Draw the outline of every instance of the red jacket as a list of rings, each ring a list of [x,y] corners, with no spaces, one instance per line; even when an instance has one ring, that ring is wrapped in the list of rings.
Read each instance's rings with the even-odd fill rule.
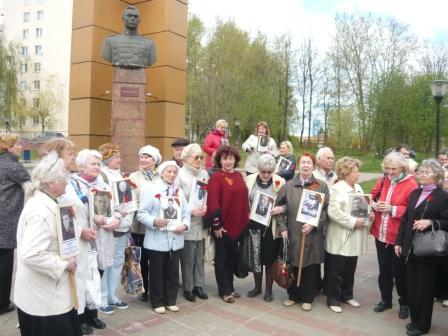
[[[379,179],[376,183],[371,192],[373,198],[380,193],[379,201],[385,201],[392,206],[392,212],[385,214],[380,212],[374,211],[375,217],[374,221],[371,227],[370,233],[377,239],[382,242],[389,244],[394,245],[399,227],[401,218],[405,213],[411,192],[419,187],[411,174],[396,183],[391,183],[390,177],[385,176]]]
[[[212,158],[213,154],[222,144],[222,139],[226,139],[226,136],[216,129],[212,129],[207,136],[204,141],[203,150],[207,155],[205,163],[205,168],[206,170],[213,167],[213,162]]]

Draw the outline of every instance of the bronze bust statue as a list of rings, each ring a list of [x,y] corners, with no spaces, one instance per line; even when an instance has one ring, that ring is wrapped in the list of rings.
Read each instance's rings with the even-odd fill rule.
[[[122,17],[125,27],[124,33],[112,36],[107,36],[104,40],[102,51],[102,57],[117,67],[135,69],[147,67],[153,65],[157,60],[157,56],[155,44],[151,39],[138,35],[137,28],[140,22],[140,14],[138,9],[134,6],[130,5],[125,8]]]

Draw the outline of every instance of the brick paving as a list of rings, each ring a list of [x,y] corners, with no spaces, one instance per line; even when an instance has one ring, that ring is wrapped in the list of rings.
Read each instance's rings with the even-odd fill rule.
[[[114,336],[130,335],[135,336],[149,335],[154,336],[191,336],[264,335],[298,336],[303,335],[343,335],[358,336],[405,335],[405,326],[408,321],[398,319],[398,304],[395,297],[393,309],[380,313],[374,313],[372,309],[379,300],[379,292],[377,288],[377,269],[375,248],[373,240],[370,236],[368,253],[359,258],[356,272],[354,293],[355,297],[361,304],[361,308],[354,308],[343,304],[343,314],[332,313],[327,307],[324,295],[316,297],[311,312],[303,312],[298,305],[286,308],[281,304],[287,297],[286,291],[274,284],[274,301],[270,303],[264,302],[261,295],[251,299],[245,297],[246,292],[252,288],[253,281],[251,276],[236,281],[236,290],[244,295],[233,304],[226,304],[218,297],[214,278],[213,265],[206,264],[206,288],[210,297],[207,301],[198,300],[193,303],[186,301],[179,290],[178,306],[182,309],[177,313],[166,312],[163,316],[153,313],[149,303],[141,303],[136,298],[122,294],[121,298],[129,303],[130,308],[126,310],[118,310],[112,315],[100,315],[109,327],[102,331],[95,331],[95,335]],[[443,308],[438,301],[434,306],[433,322],[430,335],[448,336],[448,308]],[[15,336],[20,334],[16,329],[17,319],[15,312],[0,317],[0,336]]]

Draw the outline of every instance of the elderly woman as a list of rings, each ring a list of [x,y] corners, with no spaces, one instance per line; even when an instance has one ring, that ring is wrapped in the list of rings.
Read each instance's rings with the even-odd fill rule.
[[[254,251],[253,256],[259,258],[253,263],[261,268],[259,271],[253,271],[255,287],[247,293],[247,297],[254,297],[261,293],[262,289],[262,279],[263,271],[262,266],[265,265],[265,276],[266,278],[264,299],[267,303],[273,300],[272,288],[273,282],[271,271],[271,267],[277,256],[281,242],[275,218],[272,218],[267,226],[251,220],[249,226],[249,230],[259,231],[258,237],[262,237],[260,243],[253,245],[261,249],[258,251]],[[258,159],[257,165],[259,173],[247,176],[245,180],[249,193],[249,201],[252,206],[257,206],[253,204],[257,192],[266,194],[275,198],[280,188],[285,184],[285,180],[274,173],[276,165],[275,158],[268,154],[263,154]],[[278,215],[284,212],[282,205],[272,208],[271,215]]]
[[[415,255],[413,249],[413,241],[416,233],[430,230],[433,228],[448,231],[448,193],[442,189],[444,177],[443,169],[436,160],[424,160],[417,172],[417,180],[421,187],[411,193],[406,211],[402,217],[394,249],[397,256],[406,256],[406,279],[408,287],[408,299],[411,323],[407,325],[407,335],[416,336],[426,334],[430,331],[437,274],[437,268],[443,257],[428,256],[424,257]]]
[[[203,149],[207,156],[205,163],[205,169],[207,170],[213,167],[213,156],[218,148],[224,145],[228,145],[228,140],[226,136],[226,132],[228,124],[225,120],[221,119],[216,121],[215,128],[209,132],[204,141]]]
[[[364,209],[360,197],[352,197],[357,194],[363,194],[363,190],[357,182],[359,178],[359,170],[361,163],[359,160],[348,157],[344,157],[336,162],[336,172],[338,180],[332,187],[330,193],[330,201],[328,212],[330,220],[327,231],[325,244],[326,258],[328,262],[328,269],[326,289],[327,289],[327,303],[330,309],[337,313],[342,313],[341,302],[344,302],[353,307],[360,307],[360,305],[353,297],[354,276],[356,268],[358,256],[366,251],[366,247],[369,219],[367,213],[368,204],[366,200]],[[352,202],[351,209],[349,203]]]
[[[80,250],[80,255],[78,256],[77,283],[77,290],[79,306],[78,311],[80,315],[80,325],[81,331],[85,336],[93,333],[92,327],[99,329],[103,329],[106,327],[105,323],[98,318],[97,307],[101,305],[101,297],[96,289],[100,287],[100,276],[98,270],[98,263],[96,259],[98,253],[101,261],[108,257],[104,254],[109,254],[109,264],[105,265],[101,262],[100,268],[104,269],[113,264],[113,243],[113,231],[120,223],[118,214],[114,217],[107,217],[95,214],[92,219],[89,208],[89,195],[92,189],[110,191],[102,179],[98,178],[101,170],[101,154],[95,150],[84,149],[79,152],[76,158],[76,163],[79,169],[79,173],[72,175],[69,180],[64,201],[72,203],[76,212],[77,222],[81,229]],[[95,227],[91,226],[95,223]]]
[[[280,153],[279,161],[281,157],[282,157],[290,161],[292,163],[286,169],[281,166],[279,168],[277,172],[276,170],[276,174],[281,177],[287,181],[291,180],[294,176],[296,167],[296,159],[293,153],[293,147],[290,141],[283,141],[280,145],[279,150],[279,155]]]
[[[205,219],[206,225],[210,226],[214,236],[215,242],[215,258],[214,262],[216,279],[218,288],[218,293],[226,303],[234,303],[241,295],[234,290],[233,273],[235,262],[235,251],[239,240],[248,225],[249,219],[249,205],[247,199],[248,191],[241,174],[236,169],[241,158],[238,152],[234,147],[226,146],[222,146],[217,151],[214,158],[215,164],[220,170],[212,175],[209,181],[208,189],[207,212]]]
[[[270,154],[274,156],[274,157],[278,155],[278,151],[276,145],[276,143],[274,139],[270,137],[270,133],[268,125],[265,121],[261,121],[256,125],[254,134],[250,135],[248,139],[242,144],[242,149],[248,154],[245,165],[245,170],[247,175],[257,173],[257,161],[258,157],[262,154]],[[268,140],[265,147],[266,151],[260,152],[259,142],[261,136]]]
[[[74,169],[75,157],[76,157],[75,152],[75,144],[71,141],[67,139],[63,138],[53,138],[48,141],[42,145],[39,149],[39,154],[40,158],[46,155],[52,151],[54,151],[58,154],[59,158],[63,159],[64,165],[67,169],[67,173]]]
[[[158,149],[152,146],[148,145],[143,147],[139,151],[139,157],[140,165],[139,170],[130,174],[129,178],[136,186],[135,191],[138,202],[140,199],[140,191],[142,186],[146,184],[151,184],[157,182],[160,178],[158,173],[155,168],[161,163],[162,157]],[[146,229],[146,227],[135,218],[131,227],[131,234],[136,245],[142,248],[140,263],[143,282],[144,292],[138,299],[143,302],[148,302],[148,281],[149,277],[148,268],[148,259],[147,252],[143,249],[143,245]]]
[[[202,221],[207,209],[205,197],[201,201],[202,205],[192,201],[193,192],[199,188],[206,187],[208,180],[208,172],[201,168],[201,161],[203,157],[202,151],[200,145],[196,144],[190,144],[183,149],[181,158],[184,163],[183,167],[179,169],[178,180],[179,186],[184,193],[189,203],[189,207],[191,215],[191,223],[190,230],[186,232],[184,238],[185,242],[180,257],[182,276],[182,280],[184,296],[187,300],[192,302],[196,300],[196,296],[202,299],[208,299],[208,296],[204,289],[205,280],[204,277],[204,265],[205,239],[208,232],[203,227]]]
[[[121,309],[128,309],[128,304],[117,297],[116,292],[120,279],[125,257],[124,253],[128,242],[128,234],[133,221],[134,212],[128,213],[126,209],[117,207],[114,215],[120,217],[120,225],[113,231],[114,241],[114,250],[113,265],[105,269],[101,281],[102,304],[99,310],[105,314],[113,314],[114,308]],[[109,190],[113,190],[113,186],[114,182],[125,179],[120,170],[121,166],[121,161],[119,149],[117,145],[110,143],[105,143],[98,148],[102,156],[102,166],[100,175],[109,188]]]
[[[30,180],[30,176],[24,166],[18,162],[18,160],[24,148],[19,141],[19,134],[6,134],[0,136],[0,211],[2,218],[0,222],[0,315],[14,310],[15,306],[10,300],[11,289],[14,259],[14,250],[16,247],[16,233],[19,217],[24,205],[24,192],[22,187],[24,183]]]
[[[376,249],[379,268],[378,283],[381,295],[381,300],[374,308],[374,312],[382,312],[388,309],[392,308],[392,295],[394,283],[399,297],[398,300],[400,306],[399,313],[399,318],[404,319],[408,317],[409,313],[407,296],[404,258],[400,258],[396,256],[393,249],[401,219],[406,209],[411,192],[418,187],[413,176],[409,172],[409,161],[400,152],[391,152],[383,158],[382,167],[385,175],[378,180],[372,189],[371,193],[373,198],[372,206],[375,217],[370,232],[375,238]]]
[[[324,260],[324,232],[327,221],[327,212],[329,193],[326,183],[320,180],[316,179],[312,173],[315,167],[316,163],[315,157],[309,152],[304,152],[299,158],[299,173],[283,187],[279,191],[277,199],[277,204],[287,207],[285,216],[278,216],[277,221],[278,222],[282,238],[289,238],[290,244],[288,259],[293,266],[293,271],[297,276],[300,263],[297,257],[301,248],[302,241],[305,241],[304,252],[302,261],[301,280],[299,285],[294,281],[288,290],[289,299],[284,302],[284,306],[291,306],[300,301],[302,310],[307,311],[311,310],[314,297],[320,290],[320,265]],[[304,189],[315,191],[325,195],[322,210],[317,227],[304,223],[297,222],[296,220]]]
[[[76,269],[76,258],[64,260],[60,257],[57,226],[61,224],[57,221],[59,210],[59,206],[56,199],[65,192],[66,184],[66,171],[63,160],[59,159],[56,153],[52,152],[41,160],[33,171],[32,182],[29,186],[27,193],[30,197],[24,208],[19,221],[17,232],[17,267],[14,291],[14,300],[17,305],[18,317],[22,336],[40,336],[55,335],[78,336],[79,330],[76,310],[73,307],[70,280],[70,272],[74,273]]]
[[[141,201],[137,216],[138,221],[147,227],[144,242],[144,248],[147,250],[149,259],[149,272],[150,276],[149,285],[149,297],[155,313],[164,314],[167,309],[172,312],[177,312],[180,310],[176,303],[179,284],[179,259],[184,243],[184,232],[188,231],[190,227],[190,214],[187,202],[183,192],[175,182],[179,168],[175,161],[165,161],[159,167],[160,181],[153,184],[147,184],[142,186],[141,195]],[[176,214],[180,217],[180,225],[168,230],[167,228],[168,220],[161,216],[161,196],[170,196],[177,197],[181,205],[179,205],[181,214]]]

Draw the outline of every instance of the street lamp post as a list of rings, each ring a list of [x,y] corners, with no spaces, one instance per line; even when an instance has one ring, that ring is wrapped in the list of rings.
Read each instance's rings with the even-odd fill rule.
[[[431,88],[432,94],[436,102],[436,132],[435,157],[437,158],[438,153],[440,149],[440,105],[442,101],[448,90],[448,81],[444,80],[434,80],[431,84]]]

